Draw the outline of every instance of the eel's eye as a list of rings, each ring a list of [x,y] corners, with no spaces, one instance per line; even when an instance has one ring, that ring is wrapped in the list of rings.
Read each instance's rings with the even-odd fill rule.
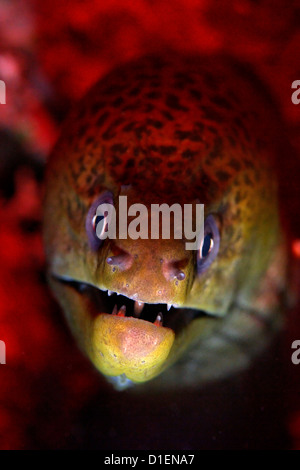
[[[111,193],[107,191],[94,201],[91,206],[89,210],[86,218],[86,222],[85,226],[88,239],[90,245],[93,250],[97,250],[101,245],[106,237],[106,234],[108,230],[109,221],[111,212],[108,208],[113,207],[113,197]]]
[[[108,211],[105,211],[103,214],[99,215],[95,214],[92,220],[92,223],[93,229],[96,235],[99,239],[103,239],[103,236],[108,229],[108,220],[107,222],[108,215]]]
[[[201,259],[206,258],[213,248],[214,244],[213,235],[212,233],[209,233],[205,235],[200,252]]]
[[[216,257],[219,249],[220,240],[220,236],[218,226],[214,216],[210,214],[206,219],[204,225],[204,236],[200,247],[198,252],[197,259],[197,269],[199,274],[206,270],[208,267]]]

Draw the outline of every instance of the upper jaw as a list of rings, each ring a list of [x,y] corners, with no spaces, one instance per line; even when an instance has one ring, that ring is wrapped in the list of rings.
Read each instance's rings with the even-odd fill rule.
[[[106,313],[118,313],[123,306],[125,306],[125,315],[142,319],[155,323],[158,319],[158,324],[174,329],[175,333],[179,332],[195,318],[205,315],[205,312],[195,309],[182,307],[177,304],[160,302],[145,302],[137,293],[130,295],[115,291],[79,280],[74,279],[69,276],[51,274],[55,279],[60,282],[71,286],[83,295],[87,295],[95,306],[95,311],[97,314]]]

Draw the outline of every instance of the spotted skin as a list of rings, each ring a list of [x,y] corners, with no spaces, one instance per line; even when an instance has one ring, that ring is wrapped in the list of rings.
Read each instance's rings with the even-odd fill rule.
[[[279,294],[284,287],[285,258],[279,224],[276,179],[272,167],[277,148],[274,134],[279,135],[279,129],[268,101],[259,88],[252,84],[245,73],[229,61],[218,57],[212,59],[195,57],[162,59],[149,57],[121,67],[96,84],[70,115],[63,127],[61,135],[48,163],[46,189],[44,234],[51,287],[64,310],[73,332],[81,346],[99,370],[108,375],[117,375],[113,366],[102,367],[98,360],[101,347],[94,334],[97,314],[90,300],[53,276],[89,284],[104,290],[108,289],[148,303],[172,303],[184,308],[197,309],[208,313],[208,317],[195,319],[174,337],[169,352],[151,373],[140,364],[137,374],[129,360],[122,373],[133,382],[142,382],[153,378],[179,359],[178,363],[162,374],[169,383],[196,383],[209,377],[228,372],[246,362],[258,345],[255,339],[278,324]],[[85,228],[86,216],[90,206],[105,191],[111,191],[116,202],[119,194],[128,195],[128,205],[138,202],[150,207],[151,203],[189,203],[200,201],[205,206],[205,215],[216,214],[222,238],[217,258],[203,274],[197,274],[196,251],[185,251],[183,240],[107,240],[96,252],[90,247]],[[107,258],[127,253],[130,263],[124,267],[108,265]],[[180,262],[185,279],[180,280],[164,274]],[[236,343],[223,339],[226,328],[240,340]],[[250,354],[236,344],[245,341]],[[211,363],[217,356],[218,362],[213,371]],[[132,330],[128,326],[126,339],[131,338]]]

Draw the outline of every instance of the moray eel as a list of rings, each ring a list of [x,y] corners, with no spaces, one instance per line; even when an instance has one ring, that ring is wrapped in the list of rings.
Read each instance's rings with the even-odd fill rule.
[[[119,388],[150,381],[175,387],[196,384],[227,375],[246,366],[277,328],[281,320],[281,294],[285,287],[285,251],[278,209],[276,176],[273,169],[274,156],[278,153],[280,129],[270,103],[257,82],[242,68],[225,58],[178,57],[163,58],[147,57],[121,66],[99,81],[75,107],[63,125],[61,135],[49,159],[47,169],[44,220],[44,234],[49,282],[79,345],[97,369]],[[102,239],[97,234],[97,225],[105,219],[96,215],[97,207],[103,203],[112,204],[119,216],[119,196],[126,196],[128,206],[138,203],[150,209],[152,204],[204,204],[204,232],[197,249],[187,250],[184,237],[177,239],[171,231],[169,239],[119,237]]]

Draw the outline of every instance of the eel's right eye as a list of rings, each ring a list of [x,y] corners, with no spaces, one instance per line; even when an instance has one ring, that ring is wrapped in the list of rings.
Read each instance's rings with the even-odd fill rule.
[[[88,239],[90,246],[93,250],[97,250],[101,245],[106,237],[104,233],[108,231],[109,217],[108,205],[113,206],[113,195],[107,191],[98,198],[93,202],[89,210],[86,218],[86,222],[85,226]]]
[[[107,233],[108,228],[108,224],[107,219],[108,213],[106,210],[103,215],[97,215],[96,213],[92,220],[92,224],[94,231],[99,239],[103,239],[103,236],[106,231]]]

